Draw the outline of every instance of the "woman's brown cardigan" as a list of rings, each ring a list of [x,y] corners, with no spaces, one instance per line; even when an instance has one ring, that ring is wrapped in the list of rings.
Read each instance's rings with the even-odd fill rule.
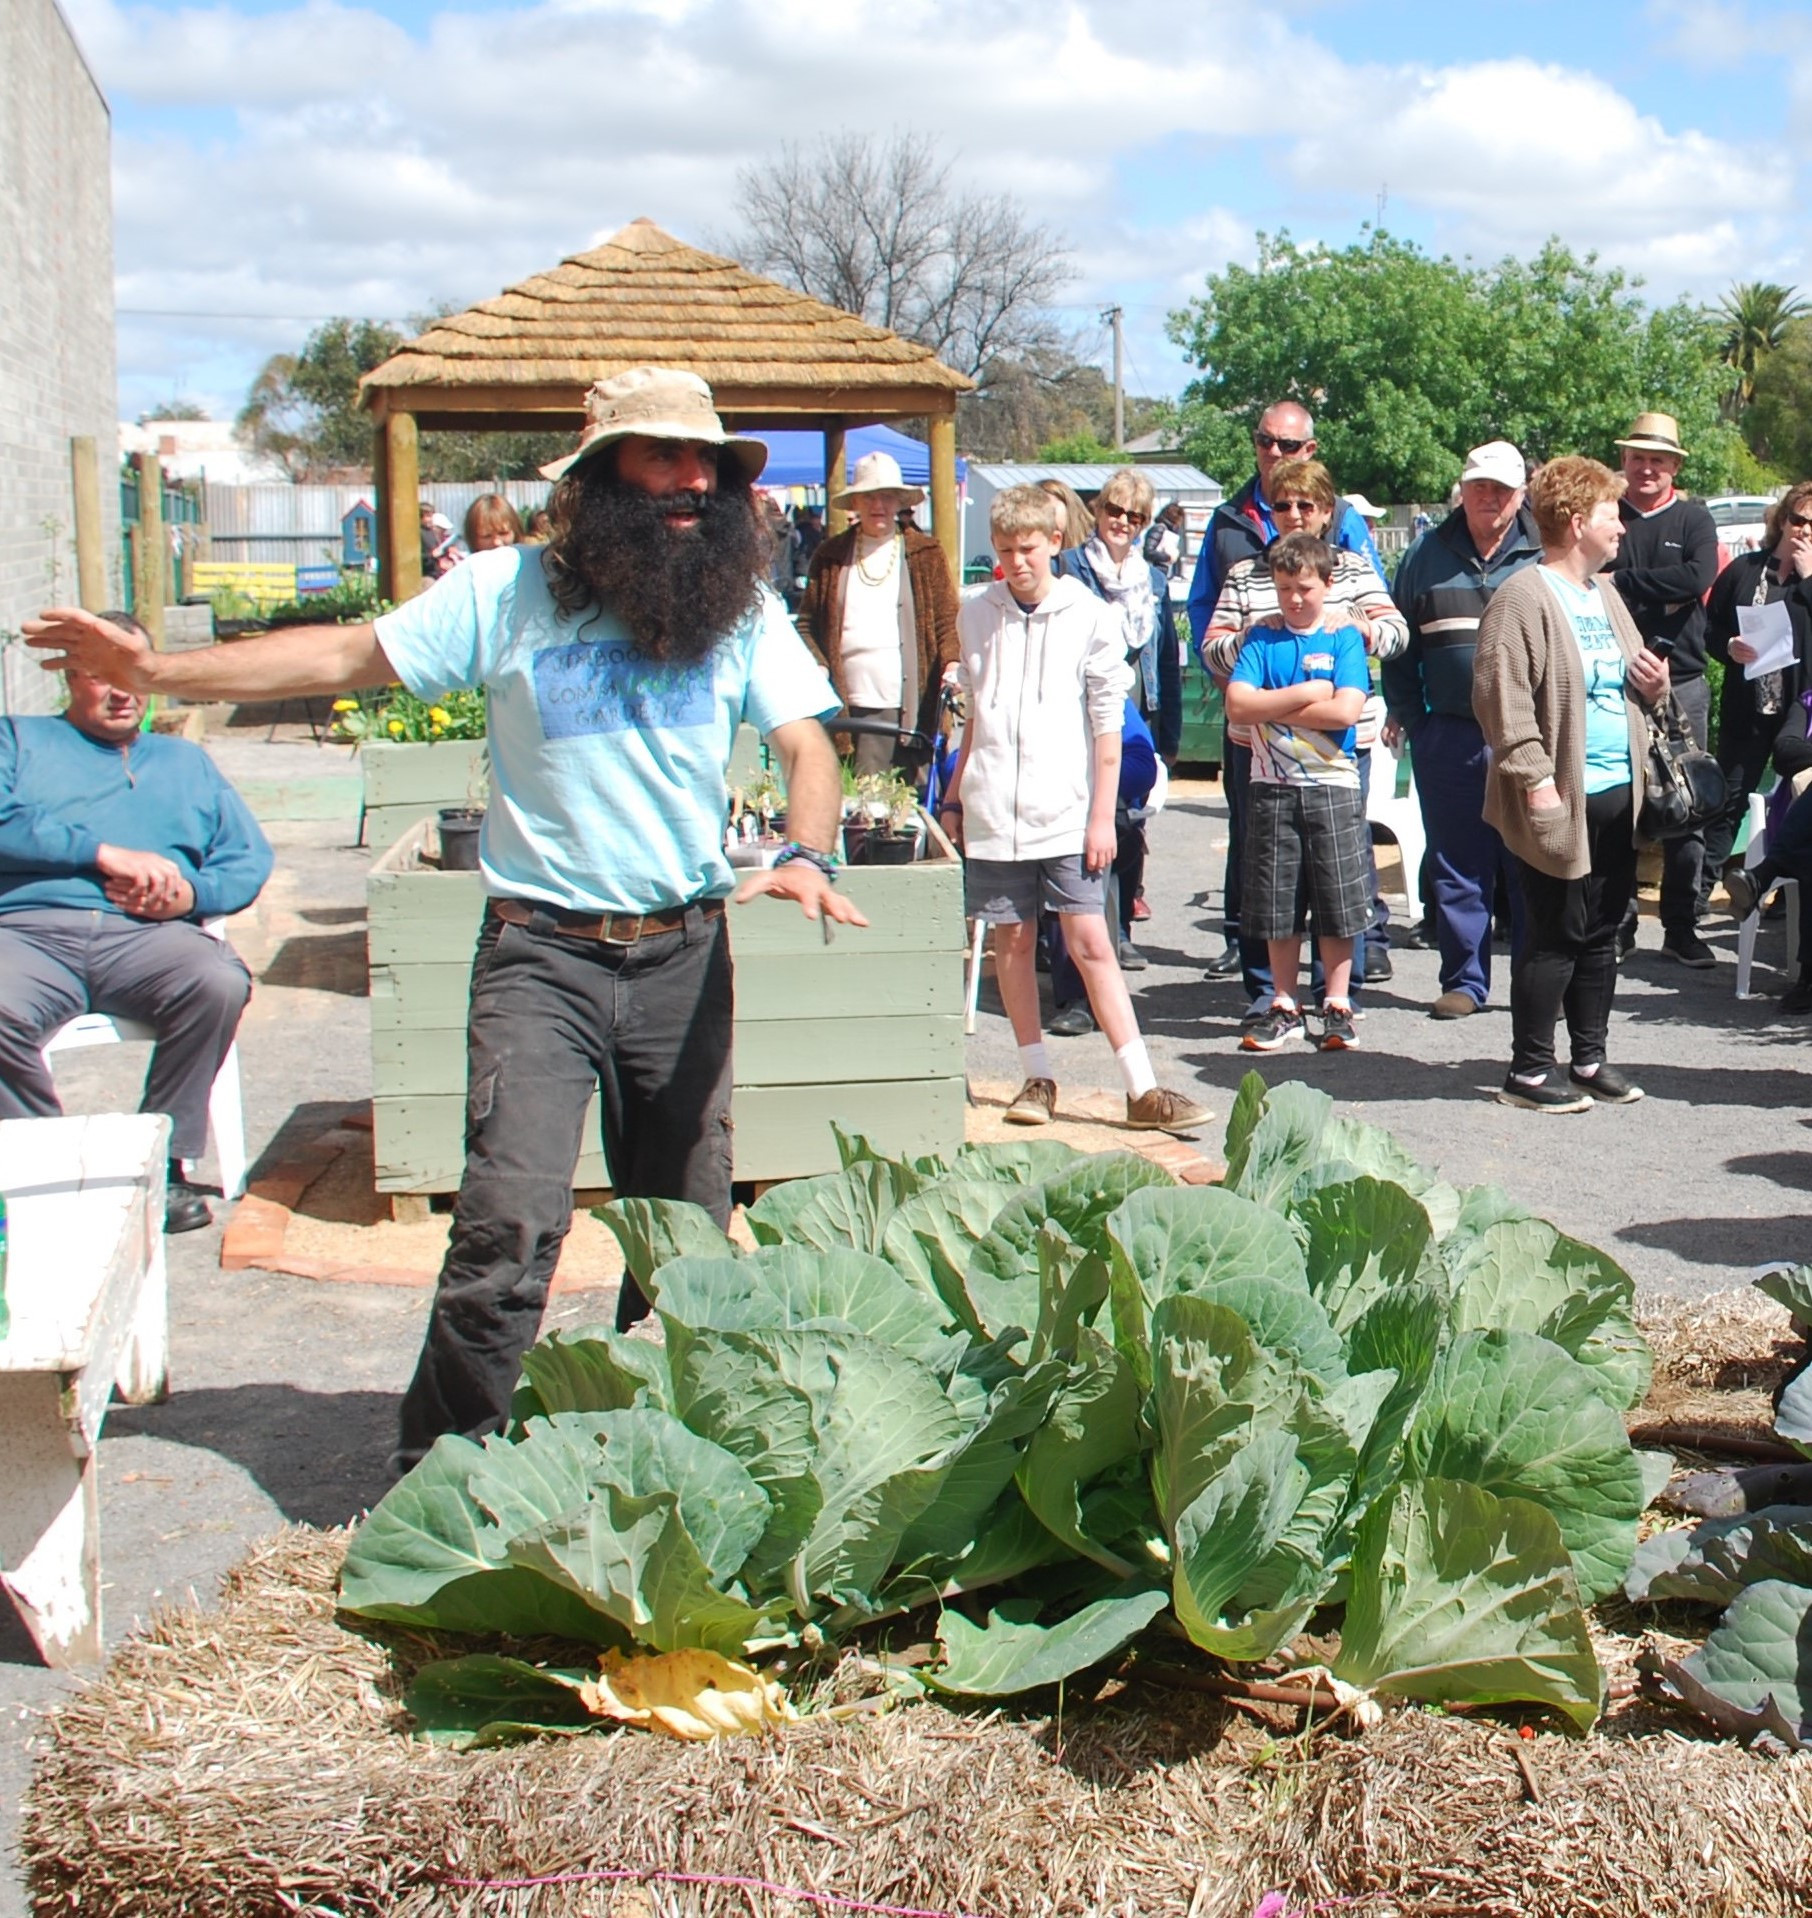
[[[1530,566],[1513,576],[1494,595],[1481,623],[1474,666],[1473,705],[1489,754],[1484,815],[1517,858],[1554,877],[1577,880],[1589,872],[1584,796],[1586,687],[1580,655],[1566,613],[1538,567]],[[1635,795],[1632,823],[1639,812],[1648,741],[1647,714],[1625,680],[1625,703]],[[1643,641],[1625,604],[1606,577],[1597,580],[1617,643],[1627,662],[1643,649]],[[1527,793],[1551,777],[1563,804],[1561,809],[1531,810]]]
[[[940,542],[911,526],[903,534],[918,646],[918,712],[901,718],[904,728],[916,727],[930,738],[936,735],[939,718],[939,691],[945,668],[958,657],[958,598]],[[858,529],[853,526],[821,543],[812,557],[807,586],[794,619],[799,633],[826,668],[840,698],[846,699],[841,650],[848,572],[854,561]]]

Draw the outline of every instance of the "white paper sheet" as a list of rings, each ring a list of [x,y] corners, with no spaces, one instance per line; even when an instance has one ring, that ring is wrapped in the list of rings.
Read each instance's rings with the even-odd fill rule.
[[[1796,663],[1791,620],[1786,603],[1778,601],[1767,605],[1738,607],[1737,614],[1740,637],[1756,649],[1757,657],[1743,667],[1745,679],[1753,680],[1766,673],[1781,671]]]

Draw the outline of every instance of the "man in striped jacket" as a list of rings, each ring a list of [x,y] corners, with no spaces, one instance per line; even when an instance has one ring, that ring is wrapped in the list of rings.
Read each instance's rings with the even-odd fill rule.
[[[1500,873],[1508,878],[1510,855],[1483,815],[1487,755],[1472,705],[1473,664],[1480,621],[1494,593],[1507,579],[1542,558],[1539,537],[1524,503],[1527,469],[1522,454],[1509,442],[1495,440],[1470,451],[1461,475],[1459,507],[1411,548],[1398,571],[1392,592],[1409,628],[1408,646],[1381,667],[1390,741],[1407,734],[1425,826],[1442,988],[1430,1011],[1438,1019],[1462,1018],[1481,1008],[1489,994],[1493,904]],[[1515,882],[1508,885],[1513,915],[1521,913]]]

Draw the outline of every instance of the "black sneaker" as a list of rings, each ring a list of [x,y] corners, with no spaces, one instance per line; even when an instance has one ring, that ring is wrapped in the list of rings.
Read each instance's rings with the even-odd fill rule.
[[[1632,917],[1625,920],[1619,928],[1617,939],[1617,954],[1619,961],[1625,958],[1635,949],[1638,939],[1638,921]]]
[[[1149,962],[1130,939],[1122,937],[1118,943],[1118,963],[1122,971],[1138,971],[1147,969]]]
[[[1394,974],[1394,967],[1387,949],[1377,946],[1367,946],[1363,964],[1363,982],[1369,984],[1391,980]]]
[[[1662,953],[1688,968],[1700,970],[1713,968],[1717,962],[1717,953],[1693,930],[1689,928],[1666,933],[1661,948]]]
[[[1424,919],[1417,922],[1410,930],[1405,939],[1406,946],[1413,950],[1433,950],[1437,948],[1438,942],[1436,931],[1432,920]]]
[[[1784,993],[1779,1003],[1783,1012],[1796,1014],[1812,1012],[1812,978],[1802,977]]]
[[[1324,1003],[1320,1016],[1320,1029],[1313,1040],[1318,1050],[1339,1051],[1357,1048],[1359,1041],[1352,1010],[1349,1006]]]
[[[1581,1073],[1576,1067],[1569,1067],[1569,1083],[1600,1103],[1632,1104],[1645,1096],[1642,1089],[1609,1064],[1601,1062],[1595,1072],[1589,1075]]]
[[[1226,978],[1238,974],[1241,969],[1241,955],[1237,943],[1229,943],[1222,952],[1208,962],[1204,969],[1205,975],[1212,979]]]
[[[1096,1031],[1096,1024],[1089,1006],[1084,1001],[1073,1005],[1058,1009],[1045,1027],[1048,1034],[1065,1037],[1084,1036]]]
[[[1509,1074],[1496,1096],[1499,1103],[1534,1111],[1550,1113],[1576,1113],[1588,1110],[1595,1101],[1579,1087],[1560,1083],[1552,1070],[1542,1081],[1530,1085]]]
[[[1274,1002],[1258,1021],[1245,1029],[1241,1039],[1241,1049],[1268,1052],[1278,1050],[1295,1039],[1305,1036],[1304,1019],[1296,1008]]]

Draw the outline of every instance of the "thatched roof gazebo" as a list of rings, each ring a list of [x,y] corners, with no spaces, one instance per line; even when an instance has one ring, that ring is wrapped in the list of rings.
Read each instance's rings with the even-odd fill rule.
[[[420,589],[418,432],[441,430],[480,431],[580,430],[585,391],[598,378],[644,363],[690,369],[709,381],[726,423],[740,430],[818,425],[825,435],[825,474],[833,489],[843,483],[846,429],[875,421],[928,420],[934,530],[960,578],[955,435],[955,400],[974,384],[917,344],[686,244],[640,218],[600,245],[430,328],[364,377],[362,398],[374,415],[381,591],[400,600]]]

